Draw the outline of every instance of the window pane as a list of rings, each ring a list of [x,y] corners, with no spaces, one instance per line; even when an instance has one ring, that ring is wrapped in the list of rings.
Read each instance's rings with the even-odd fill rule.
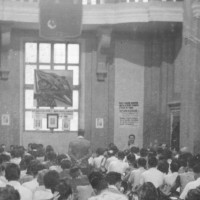
[[[73,103],[72,107],[68,107],[69,110],[78,109],[79,105],[79,91],[75,90],[73,90]]]
[[[41,70],[50,70],[51,69],[50,65],[40,65],[39,68]]]
[[[66,45],[64,44],[54,44],[54,63],[65,63],[66,61]]]
[[[79,85],[79,67],[77,66],[68,66],[68,70],[73,70],[73,85]]]
[[[46,43],[43,43],[39,44],[39,62],[44,63],[50,63],[51,57],[51,45]]]
[[[33,99],[34,95],[34,91],[32,90],[25,90],[25,108],[27,109],[31,109],[36,108],[34,102],[34,97]]]
[[[65,66],[61,65],[56,65],[55,67],[54,65],[54,70],[65,70]]]
[[[70,131],[77,131],[78,129],[78,112],[74,112],[73,115],[73,117],[70,121]]]
[[[79,44],[69,44],[68,47],[68,63],[75,64],[79,63]]]
[[[25,130],[34,130],[34,127],[33,114],[31,111],[26,111],[25,114]]]
[[[37,59],[37,43],[25,43],[25,62],[27,62],[36,63]]]
[[[36,69],[36,65],[26,65],[25,68],[25,84],[34,84],[34,70]]]

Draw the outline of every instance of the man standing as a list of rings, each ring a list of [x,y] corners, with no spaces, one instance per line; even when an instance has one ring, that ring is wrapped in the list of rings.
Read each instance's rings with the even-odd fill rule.
[[[84,174],[87,173],[88,164],[88,160],[91,155],[91,146],[90,141],[86,140],[84,137],[84,132],[83,130],[79,130],[78,133],[78,137],[74,140],[69,143],[69,146],[68,153],[71,158],[73,164],[80,168],[81,170]]]

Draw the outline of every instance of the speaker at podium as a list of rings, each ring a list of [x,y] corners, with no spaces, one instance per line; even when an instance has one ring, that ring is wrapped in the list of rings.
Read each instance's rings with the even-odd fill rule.
[[[40,0],[39,7],[39,13],[40,27],[39,31],[41,37],[46,38],[58,40],[62,39],[79,37],[81,35],[82,27],[82,0]]]

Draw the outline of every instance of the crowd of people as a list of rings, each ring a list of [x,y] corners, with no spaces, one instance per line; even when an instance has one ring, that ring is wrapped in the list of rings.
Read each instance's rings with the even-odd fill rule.
[[[17,146],[11,145],[9,151],[3,143],[0,147],[0,200],[168,200],[172,199],[191,200],[200,200],[200,154],[194,155],[184,148],[179,151],[171,149],[164,144],[153,146],[150,148],[139,148],[134,144],[135,136],[130,135],[127,147],[121,151],[114,143],[109,144],[107,148],[97,148],[95,152],[91,152],[89,141],[85,140],[82,134],[78,139],[70,144],[68,154],[57,154],[51,145],[45,146],[34,143],[28,145],[27,150],[22,146]]]

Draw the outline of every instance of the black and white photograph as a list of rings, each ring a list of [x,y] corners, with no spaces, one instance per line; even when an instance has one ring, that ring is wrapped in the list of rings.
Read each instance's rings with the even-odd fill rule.
[[[1,116],[0,131],[0,200],[155,200],[200,200],[200,0],[0,0],[0,112]]]

